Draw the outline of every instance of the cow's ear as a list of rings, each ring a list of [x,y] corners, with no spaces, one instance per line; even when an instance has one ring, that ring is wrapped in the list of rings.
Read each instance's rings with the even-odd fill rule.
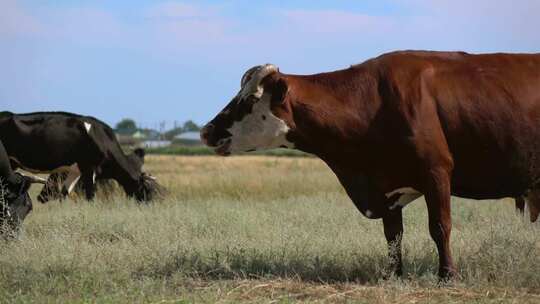
[[[268,82],[267,89],[268,89],[270,94],[271,94],[271,103],[274,104],[280,104],[284,102],[288,90],[288,86],[285,80],[281,78],[275,77],[274,77]]]

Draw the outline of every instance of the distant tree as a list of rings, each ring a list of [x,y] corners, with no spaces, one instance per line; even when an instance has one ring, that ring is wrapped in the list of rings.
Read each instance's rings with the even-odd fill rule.
[[[164,135],[165,139],[172,140],[175,136],[180,134],[184,132],[182,127],[176,127],[178,128],[174,128],[164,133]]]
[[[189,120],[184,123],[182,128],[183,132],[196,132],[200,130],[200,128],[196,123],[191,120]]]
[[[116,124],[116,131],[121,133],[128,134],[132,134],[136,132],[137,130],[136,124],[134,120],[127,118],[125,118]]]

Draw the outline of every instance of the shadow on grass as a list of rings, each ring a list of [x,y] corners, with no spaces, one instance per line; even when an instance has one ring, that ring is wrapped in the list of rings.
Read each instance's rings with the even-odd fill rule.
[[[354,254],[348,257],[341,255],[325,255],[317,256],[300,254],[296,255],[279,255],[252,249],[224,252],[215,252],[209,256],[194,252],[185,252],[169,255],[166,260],[162,260],[158,263],[138,268],[133,274],[134,278],[139,279],[151,278],[156,279],[164,279],[179,274],[183,276],[206,280],[270,279],[293,279],[308,282],[341,283],[352,282],[363,284],[375,284],[386,278],[393,277],[387,268],[389,261],[385,255],[374,254],[362,256]],[[426,254],[412,261],[404,258],[405,279],[425,276],[430,277],[436,277],[437,257],[432,255],[433,252],[428,250]]]

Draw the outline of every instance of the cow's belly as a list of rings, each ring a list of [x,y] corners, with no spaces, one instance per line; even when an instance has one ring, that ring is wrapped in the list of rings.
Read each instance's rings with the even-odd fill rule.
[[[454,168],[452,178],[452,194],[460,197],[476,199],[497,199],[507,197],[515,197],[521,195],[528,189],[532,187],[532,182],[536,173],[534,167],[540,165],[534,158],[521,157],[519,151],[513,150],[502,153],[494,148],[492,153],[489,149],[485,150],[463,152],[463,154],[454,153]]]
[[[439,118],[454,162],[452,181],[454,195],[470,198],[489,199],[520,195],[533,185],[535,180],[540,180],[540,103],[538,90],[536,84],[540,84],[540,76],[536,71],[524,70],[522,76],[526,83],[517,83],[508,75],[500,75],[500,79],[475,75],[465,83],[461,74],[445,74],[439,79],[438,86],[434,86]],[[498,85],[505,82],[505,86]]]
[[[45,165],[29,163],[24,163],[20,161],[14,157],[10,157],[10,160],[14,163],[20,168],[28,172],[36,174],[47,174],[67,172],[71,172],[76,167],[78,171],[78,166],[76,163],[66,164],[51,164]]]

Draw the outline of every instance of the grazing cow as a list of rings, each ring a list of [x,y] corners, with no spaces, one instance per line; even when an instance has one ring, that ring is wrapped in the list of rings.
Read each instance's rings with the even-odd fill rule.
[[[451,217],[450,194],[471,199],[491,199],[526,196],[533,221],[538,217],[540,200],[540,54],[491,54],[475,55],[459,52],[402,51],[389,53],[343,70],[313,75],[290,75],[281,73],[276,66],[269,64],[252,68],[242,76],[240,91],[222,111],[202,129],[200,138],[220,155],[280,147],[294,148],[317,155],[331,168],[360,212],[369,218],[382,218],[386,238],[389,244],[393,270],[397,275],[401,274],[402,207],[424,194],[429,216],[429,230],[439,252],[439,276],[443,279],[451,277],[455,271],[450,249]]]
[[[64,196],[70,193],[79,179],[82,181],[87,199],[92,200],[95,194],[95,178],[100,168],[107,168],[108,177],[115,179],[123,188],[128,196],[133,196],[140,201],[147,201],[152,199],[157,189],[157,185],[152,178],[131,164],[118,143],[112,129],[104,123],[92,117],[62,112],[40,112],[24,114],[15,114],[8,112],[0,112],[0,140],[3,141],[13,166],[34,173],[40,173],[69,172],[62,191]]]
[[[59,199],[63,198],[61,186],[67,183],[68,176],[74,175],[74,172],[58,172],[50,175],[47,180],[45,185],[37,198],[39,202],[44,203],[48,202],[50,200]],[[112,189],[111,179],[114,179],[114,169],[110,166],[104,166],[97,169],[96,172],[96,186],[107,189]],[[142,168],[144,164],[145,151],[141,148],[137,148],[130,154],[126,156],[129,163],[134,169],[142,172]],[[81,183],[77,183],[74,187],[73,191],[80,194],[84,193],[85,190]]]
[[[30,177],[24,176],[12,170],[8,156],[2,143],[0,140],[0,235],[6,232],[6,228],[12,231],[16,231],[17,229],[32,209],[32,202],[27,192],[31,184],[35,182],[41,182],[43,181]]]

